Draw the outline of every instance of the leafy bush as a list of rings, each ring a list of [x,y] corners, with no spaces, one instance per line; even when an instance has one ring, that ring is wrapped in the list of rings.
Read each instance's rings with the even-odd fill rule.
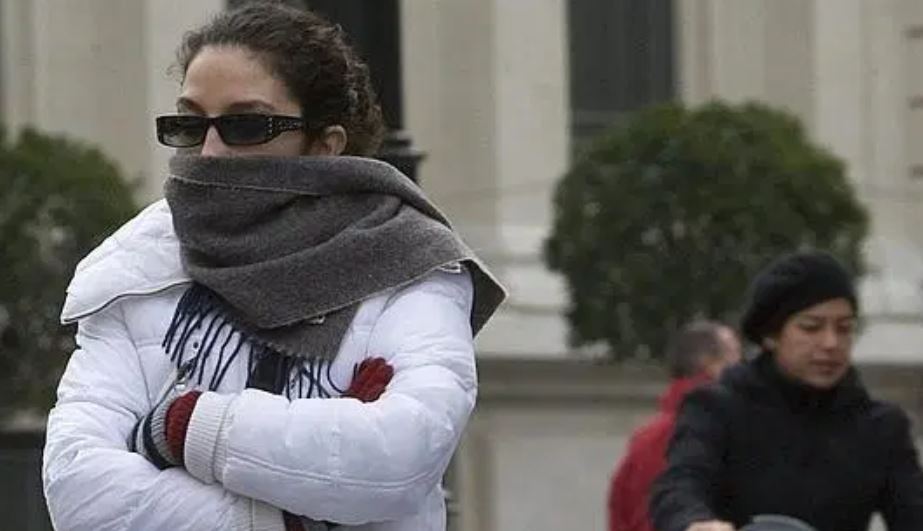
[[[14,142],[0,134],[0,280],[0,418],[20,409],[46,410],[53,403],[55,387],[73,346],[73,330],[59,325],[59,317],[67,284],[78,261],[116,227],[136,211],[130,189],[114,165],[98,150],[64,139],[26,130]]]
[[[711,103],[692,110],[673,104],[647,109],[634,116],[625,127],[608,131],[590,146],[558,184],[554,200],[555,216],[551,235],[545,244],[545,257],[550,268],[564,274],[571,300],[567,313],[574,347],[604,341],[615,358],[659,356],[668,336],[687,320],[700,316],[735,321],[749,280],[761,266],[779,253],[806,247],[829,250],[860,275],[863,270],[861,247],[868,230],[867,215],[844,172],[844,164],[826,150],[809,142],[797,118],[759,104],[732,105]]]

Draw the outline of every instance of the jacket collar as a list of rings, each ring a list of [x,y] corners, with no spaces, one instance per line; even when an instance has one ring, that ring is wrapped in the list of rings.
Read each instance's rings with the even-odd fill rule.
[[[675,413],[678,409],[686,395],[694,389],[710,382],[710,379],[705,373],[690,377],[673,379],[667,389],[660,397],[660,407],[662,412],[667,413]]]
[[[771,352],[762,352],[755,359],[732,368],[724,373],[720,381],[723,385],[748,396],[756,402],[771,404],[784,404],[792,410],[808,414],[820,414],[853,408],[869,400],[869,396],[856,370],[851,368],[839,383],[830,390],[821,390],[796,381],[781,372]]]
[[[174,232],[170,211],[165,201],[161,200],[152,204],[120,228],[89,254],[77,265],[74,276],[69,285],[61,316],[62,324],[69,324],[101,310],[122,297],[153,294],[190,281],[182,266],[178,240]]]

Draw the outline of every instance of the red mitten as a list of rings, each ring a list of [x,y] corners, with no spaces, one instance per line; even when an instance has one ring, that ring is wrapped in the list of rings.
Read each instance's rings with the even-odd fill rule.
[[[184,461],[184,446],[189,423],[194,409],[198,399],[202,393],[198,391],[192,391],[177,398],[172,402],[167,411],[165,424],[166,438],[170,451],[181,465]]]
[[[353,380],[343,396],[357,399],[363,402],[372,402],[379,398],[389,383],[393,375],[393,368],[382,358],[372,358],[364,360],[355,370]]]
[[[185,438],[189,422],[196,403],[201,393],[197,391],[193,391],[178,397],[173,400],[164,400],[156,405],[152,411],[140,419],[135,426],[129,440],[129,449],[143,456],[160,469],[183,465],[183,455]]]

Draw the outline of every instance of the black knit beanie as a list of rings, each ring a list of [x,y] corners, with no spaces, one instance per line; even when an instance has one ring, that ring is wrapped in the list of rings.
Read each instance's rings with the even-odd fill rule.
[[[808,251],[785,255],[775,260],[757,274],[749,289],[748,302],[741,319],[741,329],[745,338],[759,345],[764,339],[779,331],[790,316],[804,309],[832,299],[843,298],[848,300],[857,314],[859,309],[854,281],[851,275],[837,260],[827,253],[816,251]]]

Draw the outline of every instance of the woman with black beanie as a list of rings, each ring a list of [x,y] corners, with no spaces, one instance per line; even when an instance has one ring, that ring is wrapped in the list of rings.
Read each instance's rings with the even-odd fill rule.
[[[825,253],[811,251],[782,256],[766,267],[753,281],[741,325],[743,336],[760,347],[760,354],[752,361],[727,369],[718,383],[691,393],[681,408],[668,457],[668,468],[656,482],[651,496],[651,513],[658,531],[732,531],[748,524],[756,515],[775,514],[797,518],[821,531],[867,531],[872,514],[880,511],[890,531],[917,531],[923,529],[923,478],[907,415],[896,406],[870,398],[851,363],[859,305],[853,278],[834,258]]]

